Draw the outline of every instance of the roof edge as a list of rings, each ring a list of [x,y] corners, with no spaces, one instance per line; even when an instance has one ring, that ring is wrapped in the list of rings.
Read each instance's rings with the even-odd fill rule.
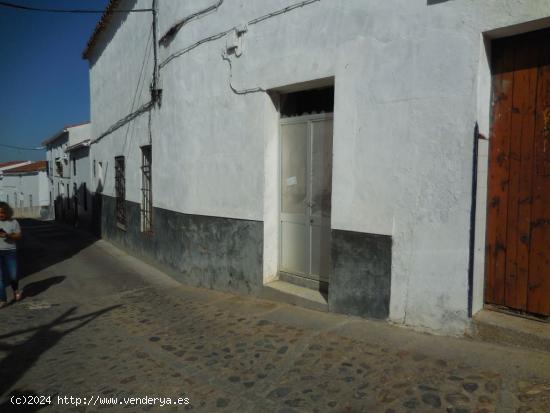
[[[85,60],[88,60],[93,49],[100,35],[108,24],[112,16],[112,12],[119,4],[121,0],[110,0],[103,14],[100,19],[96,25],[92,34],[87,43],[86,47],[82,53],[81,57]]]
[[[32,162],[31,163],[13,168],[3,171],[3,174],[7,175],[14,174],[14,175],[21,174],[36,173],[44,171],[47,171],[47,161],[43,160]]]
[[[49,138],[48,138],[42,142],[42,146],[46,146],[52,143],[61,137],[63,134],[68,132],[68,129],[74,128],[74,127],[86,125],[92,123],[89,121],[84,121],[86,122],[82,122],[74,124],[65,125],[61,130],[57,132]]]
[[[91,139],[86,139],[86,140],[79,142],[68,147],[67,147],[65,151],[68,152],[79,149],[85,147],[89,147],[91,142]]]

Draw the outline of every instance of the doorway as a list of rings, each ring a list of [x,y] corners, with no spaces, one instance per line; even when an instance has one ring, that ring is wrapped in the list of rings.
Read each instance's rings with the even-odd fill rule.
[[[280,249],[279,272],[281,278],[292,277],[298,280],[313,282],[321,290],[328,288],[330,269],[331,231],[332,156],[333,114],[315,114],[282,119],[280,126],[280,172]]]
[[[545,317],[550,316],[550,47],[547,40],[550,36],[550,29],[495,40],[492,45],[492,86],[493,100],[489,166],[486,262],[485,303]]]

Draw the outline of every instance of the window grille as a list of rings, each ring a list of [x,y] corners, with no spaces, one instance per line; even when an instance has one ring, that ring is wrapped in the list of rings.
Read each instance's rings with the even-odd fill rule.
[[[116,205],[116,215],[117,223],[123,226],[127,225],[126,224],[126,219],[125,196],[125,161],[124,156],[115,157],[115,183]]]
[[[142,190],[141,217],[141,230],[144,232],[152,232],[152,169],[152,154],[151,145],[142,147],[142,164],[141,168],[142,172]]]

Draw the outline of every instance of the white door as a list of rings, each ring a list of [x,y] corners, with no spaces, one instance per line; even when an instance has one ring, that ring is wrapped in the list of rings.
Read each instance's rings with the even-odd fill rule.
[[[330,234],[332,159],[332,136],[333,124],[332,115],[313,115],[283,120],[281,124],[281,158],[280,253],[280,271],[320,281],[328,282],[330,266]]]

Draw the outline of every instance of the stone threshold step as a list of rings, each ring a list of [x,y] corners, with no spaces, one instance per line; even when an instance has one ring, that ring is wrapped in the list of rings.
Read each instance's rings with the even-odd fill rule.
[[[326,294],[319,291],[289,283],[285,281],[277,280],[264,285],[258,296],[260,298],[273,301],[281,302],[323,312],[328,312],[328,304]]]
[[[550,324],[546,323],[495,311],[484,309],[473,316],[473,327],[474,335],[481,340],[499,344],[511,345],[526,348],[550,352]]]

